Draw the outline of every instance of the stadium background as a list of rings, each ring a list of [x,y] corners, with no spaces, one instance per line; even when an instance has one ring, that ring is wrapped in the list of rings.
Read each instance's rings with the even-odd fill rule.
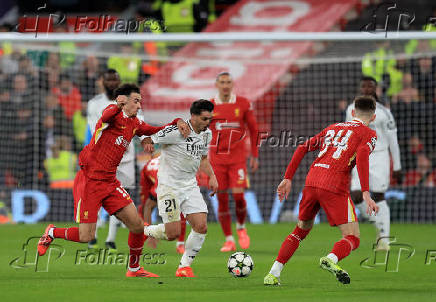
[[[256,1],[184,1],[179,15],[173,14],[176,1],[78,1],[58,1],[49,4],[21,1],[3,1],[0,10],[1,31],[19,31],[36,36],[32,42],[1,41],[0,72],[0,199],[5,207],[13,210],[16,222],[47,221],[72,221],[73,213],[71,186],[77,167],[76,158],[86,140],[86,103],[97,94],[103,92],[100,75],[108,66],[117,69],[123,81],[141,84],[145,120],[160,125],[175,116],[185,116],[190,102],[198,97],[214,97],[214,75],[226,69],[233,74],[236,85],[235,92],[247,97],[253,102],[262,135],[259,171],[250,176],[251,185],[248,195],[250,222],[264,222],[291,219],[312,157],[306,157],[296,175],[293,193],[281,209],[275,195],[275,190],[297,143],[324,128],[327,124],[344,119],[344,110],[358,92],[359,80],[363,74],[374,76],[379,82],[379,96],[392,111],[397,123],[404,178],[403,184],[393,183],[387,195],[393,222],[434,222],[436,218],[435,192],[436,176],[436,133],[435,129],[436,45],[435,40],[329,41],[270,42],[259,37],[259,41],[183,42],[108,42],[41,42],[46,31],[72,34],[79,31],[101,32],[109,20],[135,20],[144,22],[131,32],[151,32],[157,36],[169,32],[225,32],[238,31],[287,32],[384,31],[387,15],[390,19],[388,30],[436,31],[436,11],[432,1],[404,1],[386,2],[349,0]],[[147,159],[139,152],[137,160],[138,171]],[[43,212],[44,200],[48,201],[48,213]],[[209,221],[216,221],[214,213],[210,210]],[[138,193],[133,192],[134,200],[138,201]]]

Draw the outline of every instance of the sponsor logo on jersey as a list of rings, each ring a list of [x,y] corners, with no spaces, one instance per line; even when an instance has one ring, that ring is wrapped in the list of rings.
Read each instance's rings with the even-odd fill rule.
[[[202,143],[198,140],[193,141],[192,139],[192,143],[186,145],[186,151],[190,153],[192,156],[196,157],[201,156],[203,152],[206,148],[207,147],[205,143]]]
[[[318,167],[320,167],[329,169],[330,167],[330,165],[326,164],[318,163],[313,166]]]
[[[129,140],[128,142],[123,136],[118,136],[115,141],[115,144],[117,145],[124,146],[122,147],[127,148],[129,144]]]

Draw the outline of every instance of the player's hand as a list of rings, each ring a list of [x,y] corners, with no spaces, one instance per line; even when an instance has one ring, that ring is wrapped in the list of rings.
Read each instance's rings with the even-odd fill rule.
[[[149,153],[153,153],[154,151],[154,145],[152,139],[149,137],[145,137],[141,142],[141,144],[143,148],[144,152]]]
[[[287,179],[283,179],[279,185],[277,189],[277,191],[280,202],[283,202],[283,200],[287,199],[291,189],[291,180]]]
[[[213,191],[210,194],[211,197],[215,195],[218,189],[218,183],[215,175],[213,175],[213,176],[209,178],[209,188]]]
[[[402,170],[396,170],[398,171],[393,171],[392,176],[393,179],[395,179],[397,184],[400,185],[403,183],[403,174]]]
[[[148,247],[153,248],[151,249],[156,249],[157,247],[157,243],[160,241],[157,239],[152,237],[148,237],[148,238],[146,242]]]
[[[367,209],[366,213],[370,216],[372,216],[374,213],[374,216],[378,213],[379,209],[379,207],[371,197],[369,192],[367,191],[366,191],[362,193],[363,198],[367,205]]]
[[[124,107],[123,106],[127,103],[128,99],[128,97],[124,95],[118,95],[116,99],[117,105],[120,109]]]
[[[259,166],[259,162],[257,158],[253,157],[251,157],[250,160],[250,168],[251,172],[256,172]]]
[[[180,118],[177,122],[177,126],[179,130],[179,131],[184,138],[187,138],[189,135],[191,131],[189,126],[186,122],[181,119]]]

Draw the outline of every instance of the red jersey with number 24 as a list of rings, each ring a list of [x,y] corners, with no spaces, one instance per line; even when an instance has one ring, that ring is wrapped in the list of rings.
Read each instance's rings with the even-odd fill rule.
[[[357,118],[349,122],[332,124],[297,148],[286,171],[285,178],[292,179],[298,166],[305,154],[310,151],[320,150],[318,155],[312,164],[306,178],[305,186],[318,187],[336,193],[349,193],[350,173],[353,167],[357,164],[358,173],[362,188],[362,191],[369,191],[369,154],[373,151],[377,138],[376,133]]]

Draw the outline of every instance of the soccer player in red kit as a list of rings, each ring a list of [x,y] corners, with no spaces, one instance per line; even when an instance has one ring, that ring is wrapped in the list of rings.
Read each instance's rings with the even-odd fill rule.
[[[264,285],[279,285],[279,277],[284,265],[289,261],[299,244],[308,234],[313,226],[314,219],[321,206],[325,210],[330,226],[338,226],[344,238],[334,244],[333,248],[327,256],[320,259],[321,268],[333,273],[339,282],[346,284],[350,283],[350,278],[347,272],[338,266],[337,262],[349,255],[351,251],[357,249],[360,243],[359,234],[359,228],[354,205],[351,199],[349,190],[351,170],[356,164],[362,188],[362,194],[367,206],[367,211],[369,215],[377,213],[378,207],[371,197],[369,191],[369,155],[375,147],[377,137],[375,132],[369,128],[368,124],[374,120],[376,104],[375,99],[370,96],[360,96],[354,100],[353,120],[345,123],[332,124],[297,148],[286,171],[284,178],[278,187],[277,191],[280,201],[286,199],[290,191],[292,178],[305,154],[310,151],[320,150],[307,175],[299,210],[299,220],[293,232],[283,241],[277,257],[269,273],[264,278]]]
[[[143,219],[146,224],[151,224],[151,215],[152,211],[157,205],[157,195],[156,191],[158,184],[158,179],[157,175],[159,167],[159,156],[156,156],[149,161],[144,167],[141,171],[140,181],[141,191],[140,196],[141,200],[141,204],[138,208],[138,212]],[[186,220],[183,214],[181,212],[180,216],[181,232],[177,241],[176,246],[176,250],[178,254],[183,254],[185,249],[184,245],[186,229]],[[150,237],[148,243],[150,245],[154,248],[156,247],[156,242],[154,238]]]
[[[129,230],[128,244],[130,248],[129,265],[126,277],[159,277],[156,275],[148,272],[139,266],[139,260],[145,239],[143,232],[143,223],[129,195],[124,189],[116,178],[116,170],[133,136],[152,135],[165,127],[153,127],[139,120],[136,115],[140,108],[141,95],[138,87],[133,84],[124,84],[115,91],[117,104],[109,105],[104,111],[96,126],[96,130],[90,143],[82,151],[79,156],[80,169],[75,178],[73,192],[75,205],[74,209],[76,222],[79,223],[79,227],[57,228],[52,224],[48,225],[44,234],[40,239],[37,248],[40,256],[44,255],[54,238],[61,238],[69,241],[82,242],[88,242],[94,238],[98,211],[102,206],[110,215],[114,215],[126,225]],[[179,118],[171,123],[177,124],[181,133],[185,136],[190,134],[189,126]]]
[[[225,242],[221,250],[222,252],[235,251],[236,247],[231,228],[231,216],[229,210],[229,198],[227,190],[230,189],[235,202],[235,206],[237,222],[236,226],[239,239],[239,244],[242,249],[249,249],[250,239],[245,228],[245,220],[247,215],[246,202],[244,196],[244,189],[248,187],[247,170],[246,159],[247,161],[247,154],[245,144],[246,132],[247,126],[250,135],[251,151],[250,164],[250,168],[253,173],[258,169],[258,148],[257,144],[258,132],[258,126],[252,109],[249,101],[243,97],[232,94],[233,82],[231,75],[227,72],[221,72],[216,79],[216,86],[218,90],[217,96],[211,100],[215,104],[214,114],[214,118],[210,126],[213,136],[209,154],[210,161],[218,181],[219,187],[217,196],[218,202],[218,218],[225,236]]]

